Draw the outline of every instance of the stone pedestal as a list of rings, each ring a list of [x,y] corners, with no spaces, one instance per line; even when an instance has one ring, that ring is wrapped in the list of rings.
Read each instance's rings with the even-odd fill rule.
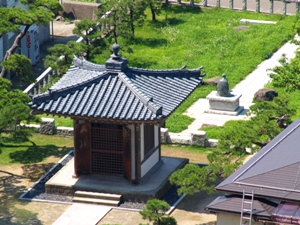
[[[209,100],[209,110],[204,111],[207,113],[211,113],[229,115],[238,115],[244,108],[241,106],[239,106],[239,100],[242,95],[241,94],[237,94],[231,93],[231,96],[227,97],[218,96],[217,93],[217,91],[213,91],[205,98]]]

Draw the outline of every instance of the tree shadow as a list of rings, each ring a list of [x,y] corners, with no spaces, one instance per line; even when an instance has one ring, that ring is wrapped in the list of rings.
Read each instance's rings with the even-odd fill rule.
[[[35,164],[27,165],[22,166],[23,172],[23,176],[24,176],[32,181],[35,181],[39,179],[40,178],[52,168],[55,164],[56,163],[47,163],[39,164],[33,163]]]
[[[156,62],[151,60],[147,58],[148,59],[144,58],[131,58],[130,61],[130,65],[131,63],[132,67],[143,68],[149,68],[154,65],[158,65],[157,64]]]
[[[145,45],[149,47],[156,48],[154,47],[166,46],[167,44],[167,39],[163,38],[143,38],[137,37],[131,42],[136,45],[136,44]]]
[[[173,6],[169,8],[168,11],[176,14],[183,13],[190,13],[194,14],[203,13],[202,9],[200,8],[202,7],[192,6],[191,6],[187,4],[183,4],[179,5],[171,5]]]
[[[16,162],[24,164],[35,163],[43,161],[46,157],[53,156],[58,157],[62,157],[68,153],[71,149],[72,148],[62,147],[58,147],[54,145],[38,146],[34,144],[36,143],[30,142],[34,145],[33,146],[29,146],[26,151],[15,151],[11,153],[10,154],[11,162],[15,163]],[[18,146],[11,146],[14,147],[20,147]]]
[[[173,26],[181,24],[185,22],[185,21],[181,19],[175,18],[169,17],[171,18],[168,18],[162,21],[153,21],[149,22],[149,26],[150,26],[157,29],[162,28],[168,26]]]
[[[36,225],[42,225],[42,223],[37,217],[37,213],[33,213],[28,210],[16,207],[16,204],[20,195],[26,190],[26,186],[21,184],[23,177],[9,172],[0,171],[0,224],[11,225],[25,224]]]

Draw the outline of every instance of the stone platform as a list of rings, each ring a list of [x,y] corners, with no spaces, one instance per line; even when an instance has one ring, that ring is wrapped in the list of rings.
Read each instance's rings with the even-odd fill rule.
[[[162,157],[162,165],[158,170],[142,184],[134,184],[122,177],[114,176],[109,176],[92,174],[88,175],[83,175],[78,178],[73,178],[74,170],[74,161],[73,159],[55,175],[44,185],[47,193],[63,194],[73,196],[76,190],[116,194],[121,194],[124,201],[145,202],[150,199],[155,198],[160,198],[171,186],[169,183],[169,178],[173,172],[188,163],[188,159],[168,157]]]
[[[229,115],[236,116],[241,112],[243,111],[244,107],[240,106],[239,105],[239,99],[240,99],[242,95],[240,94],[231,93],[231,96],[227,97],[217,96],[217,91],[213,91],[205,98],[209,100],[209,109],[204,111],[206,112],[205,113],[219,114],[224,115]]]

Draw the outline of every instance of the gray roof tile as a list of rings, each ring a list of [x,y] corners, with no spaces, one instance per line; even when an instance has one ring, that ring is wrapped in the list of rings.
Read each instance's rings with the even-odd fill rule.
[[[296,120],[283,131],[248,161],[220,184],[216,188],[217,190],[221,190],[229,192],[242,192],[244,188],[248,192],[252,192],[253,189],[256,195],[274,198],[279,198],[289,200],[295,200],[300,201],[300,154],[299,147],[300,125],[300,120]]]
[[[242,201],[242,197],[237,195],[230,195],[226,196],[222,196],[218,197],[206,207],[206,211],[207,210],[218,212],[221,211],[235,213],[240,214],[241,212]],[[271,217],[273,211],[277,206],[278,204],[274,202],[265,199],[259,198],[255,198],[253,202],[253,216],[258,217]]]
[[[74,64],[64,76],[45,93],[33,96],[30,106],[35,111],[41,113],[57,114],[65,116],[70,116],[87,117],[99,119],[131,120],[152,121],[164,119],[170,115],[191,93],[200,83],[204,75],[200,74],[202,67],[194,70],[185,70],[181,69],[171,70],[148,70],[123,66],[123,70],[107,69],[103,65],[99,65],[75,58]],[[126,60],[121,62],[126,63]]]

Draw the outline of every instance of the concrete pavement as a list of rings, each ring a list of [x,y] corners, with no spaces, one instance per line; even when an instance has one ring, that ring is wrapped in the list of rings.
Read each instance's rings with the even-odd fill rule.
[[[111,209],[111,207],[99,205],[84,204],[80,203],[76,203],[69,207],[53,224],[54,225],[93,225],[98,223]]]

